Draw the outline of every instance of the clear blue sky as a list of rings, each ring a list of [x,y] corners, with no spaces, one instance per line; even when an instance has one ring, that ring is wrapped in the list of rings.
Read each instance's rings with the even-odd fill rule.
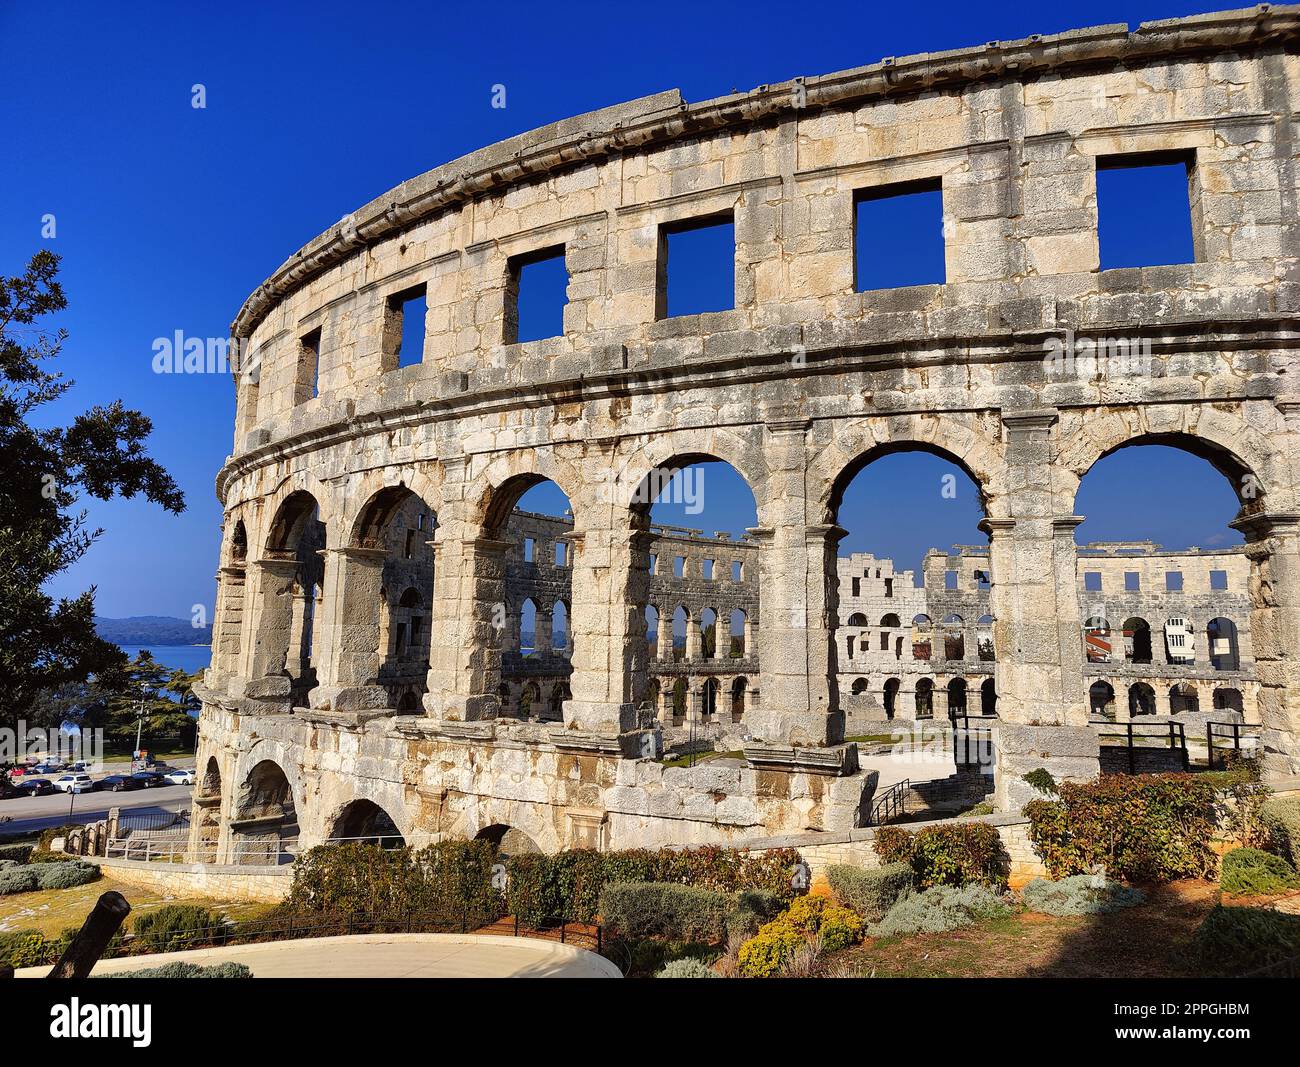
[[[175,334],[221,336],[246,295],[296,248],[353,209],[408,177],[495,140],[577,113],[672,87],[693,101],[764,83],[857,66],[880,58],[1099,24],[1176,16],[1228,5],[1181,3],[1119,3],[874,5],[828,2],[804,11],[782,3],[632,6],[593,4],[481,6],[383,3],[100,5],[10,0],[0,6],[0,106],[4,135],[0,181],[0,271],[15,274],[40,246],[61,253],[70,308],[59,321],[71,334],[61,366],[78,384],[50,418],[120,398],[154,418],[153,451],[187,491],[190,510],[178,519],[139,502],[90,503],[90,518],[108,531],[82,562],[52,587],[63,596],[96,583],[101,615],[188,614],[194,604],[212,605],[220,519],[212,478],[232,445],[232,383],[222,376],[153,374],[153,340]],[[1215,543],[1235,508],[1219,477],[1195,460],[1158,460],[1139,471],[1121,456],[1107,462],[1114,489],[1079,504],[1091,516],[1080,537],[1152,536],[1170,543]],[[868,472],[884,505],[850,493],[842,520],[853,530],[847,549],[873,547],[911,566],[927,546],[980,540],[964,502],[938,499],[933,460],[902,456]],[[752,505],[709,482],[706,515],[680,516],[688,525],[737,530],[753,522]],[[490,106],[496,84],[505,85],[507,108]],[[206,89],[206,108],[190,106],[195,83]],[[56,237],[40,234],[46,214],[55,216]]]

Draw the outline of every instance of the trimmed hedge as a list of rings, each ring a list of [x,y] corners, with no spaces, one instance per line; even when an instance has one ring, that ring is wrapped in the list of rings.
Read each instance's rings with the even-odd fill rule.
[[[34,871],[37,889],[47,890],[52,889],[65,889],[89,883],[100,878],[100,868],[95,865],[73,860],[73,861],[33,864],[30,869]]]
[[[1188,962],[1199,976],[1236,976],[1300,956],[1300,917],[1264,908],[1240,908],[1217,905],[1207,916],[1193,936],[1188,951]]]
[[[884,826],[875,833],[874,850],[886,864],[908,863],[914,872],[916,885],[923,889],[938,885],[958,886],[978,882],[998,889],[1006,885],[1009,863],[996,828],[986,823],[971,822],[940,825],[925,828],[914,834],[900,827]]]
[[[1289,860],[1293,867],[1300,868],[1300,796],[1290,798],[1272,798],[1265,801],[1260,810],[1261,821],[1269,832],[1273,849]]]
[[[1023,807],[1030,822],[1029,834],[1036,851],[1054,879],[1091,872],[1100,866],[1108,875],[1130,881],[1167,881],[1182,877],[1213,877],[1218,862],[1209,844],[1217,832],[1218,793],[1213,783],[1189,774],[1162,774],[1141,776],[1103,775],[1097,781],[1081,783],[1061,782],[1058,801],[1034,800]]]
[[[875,938],[924,933],[943,932],[972,924],[985,919],[1005,917],[1011,913],[1011,907],[999,896],[983,884],[973,883],[960,887],[939,884],[920,893],[906,895],[894,905],[880,922],[869,927],[867,933]]]
[[[605,887],[599,898],[599,913],[611,936],[633,940],[658,937],[691,942],[718,943],[727,937],[727,919],[734,906],[733,898],[728,894],[698,887],[664,883],[615,883]]]
[[[1104,913],[1136,905],[1145,901],[1145,894],[1139,889],[1127,887],[1110,880],[1099,881],[1093,875],[1074,875],[1058,881],[1034,879],[1025,886],[1022,894],[1026,909],[1054,916],[1072,916]]]
[[[5,895],[33,891],[37,888],[36,866],[28,865],[18,865],[0,869],[0,895]]]
[[[827,870],[827,879],[832,891],[838,900],[870,922],[879,921],[900,896],[911,888],[915,876],[910,863],[899,862],[872,869],[866,869],[845,865],[832,865]]]
[[[1235,895],[1260,895],[1280,893],[1300,886],[1300,877],[1292,866],[1284,858],[1253,848],[1237,848],[1223,855],[1220,882],[1222,891]]]
[[[183,962],[176,962],[157,967],[116,973],[93,977],[117,979],[122,978],[170,979],[179,978],[252,978],[253,974],[247,965],[231,962],[205,966]]]
[[[24,864],[28,862],[35,846],[29,843],[0,846],[0,861],[12,861],[19,864]]]
[[[509,888],[506,906],[526,925],[538,926],[563,918],[569,921],[595,922],[599,914],[602,889],[617,883],[670,883],[692,886],[726,894],[754,890],[786,902],[795,895],[792,876],[799,859],[796,851],[787,849],[752,855],[733,849],[711,846],[701,848],[615,851],[571,850],[552,856],[537,854],[513,857],[508,862]]]

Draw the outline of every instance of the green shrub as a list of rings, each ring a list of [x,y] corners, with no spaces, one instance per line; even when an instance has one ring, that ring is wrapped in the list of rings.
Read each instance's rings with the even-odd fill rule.
[[[16,968],[39,965],[48,958],[47,943],[40,931],[28,930],[0,932],[0,964],[7,964]]]
[[[761,927],[756,935],[741,945],[737,958],[737,970],[742,976],[759,978],[776,976],[791,962],[797,952],[815,938],[820,940],[823,950],[830,952],[837,951],[859,941],[863,932],[863,922],[855,913],[824,896],[810,896],[796,897],[782,915]]]
[[[735,902],[726,919],[728,937],[737,937],[743,939],[753,936],[762,924],[776,917],[785,908],[785,901],[777,895],[765,890],[743,890],[735,895]]]
[[[231,962],[205,966],[184,962],[175,962],[156,967],[91,977],[116,978],[160,978],[164,979],[185,978],[252,978],[253,975],[249,967],[243,964]]]
[[[1058,785],[1053,775],[1044,768],[1038,768],[1023,775],[1021,779],[1037,791],[1046,795],[1053,796],[1058,794]]]
[[[6,895],[31,891],[37,889],[37,881],[36,868],[30,865],[21,865],[0,870],[0,895]]]
[[[654,975],[657,978],[719,978],[704,962],[692,957],[687,957],[670,961]]]
[[[1105,775],[1090,783],[1062,782],[1059,801],[1033,800],[1023,809],[1030,822],[1030,838],[1053,879],[1091,872],[1099,865],[1110,875],[1130,881],[1167,881],[1184,876],[1210,877],[1218,864],[1210,844],[1217,830],[1218,794],[1213,786],[1190,774]]]
[[[936,885],[961,885],[977,882],[1000,888],[1006,884],[1008,861],[996,828],[985,823],[972,822],[943,824],[925,828],[914,834],[899,827],[884,827],[876,833],[875,849],[886,864],[902,862],[910,864],[918,887],[927,888]]]
[[[53,839],[61,837],[66,838],[71,831],[84,829],[81,824],[70,823],[48,828],[40,832],[35,849],[37,853],[50,853]]]
[[[632,940],[657,937],[708,943],[720,943],[727,937],[727,918],[733,907],[733,898],[729,895],[706,889],[668,883],[615,883],[605,887],[599,901],[600,917],[612,936]]]
[[[1289,860],[1293,867],[1300,868],[1300,797],[1267,799],[1261,806],[1260,815],[1261,821],[1269,832],[1272,848]]]
[[[1004,917],[1012,912],[1009,905],[997,894],[984,885],[975,883],[959,887],[939,884],[919,893],[906,895],[894,904],[882,920],[867,929],[870,936],[884,937],[921,933],[942,932],[973,924],[981,920]]]
[[[1284,858],[1253,848],[1237,848],[1223,855],[1220,882],[1221,890],[1234,895],[1258,895],[1280,893],[1300,886],[1300,880],[1295,869]]]
[[[200,905],[169,904],[152,911],[139,914],[132,926],[135,942],[143,951],[158,952],[181,950],[195,945],[218,944],[225,940],[228,929],[223,916]]]
[[[1199,976],[1235,976],[1300,956],[1300,917],[1263,908],[1237,908],[1218,905],[1209,913],[1192,937],[1187,959]]]
[[[0,861],[8,860],[20,864],[27,863],[34,848],[33,844],[16,844],[12,845],[0,846]]]
[[[66,861],[55,863],[43,863],[31,867],[35,875],[37,888],[46,890],[53,889],[65,889],[89,883],[100,877],[100,869],[96,865],[75,861]]]
[[[1110,880],[1099,880],[1091,875],[1075,875],[1056,881],[1035,878],[1025,886],[1023,892],[1024,903],[1029,910],[1056,916],[1070,916],[1104,913],[1140,904],[1145,900],[1145,894],[1139,889],[1127,887]]]
[[[831,890],[841,902],[870,922],[879,921],[900,896],[913,886],[914,871],[909,863],[891,863],[876,869],[866,869],[845,865],[834,865],[828,868],[827,877]]]

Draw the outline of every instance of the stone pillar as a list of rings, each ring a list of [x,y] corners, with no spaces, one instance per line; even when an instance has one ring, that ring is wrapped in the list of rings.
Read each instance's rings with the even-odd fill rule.
[[[286,665],[294,622],[295,606],[294,586],[299,564],[292,558],[267,557],[252,563],[252,639],[249,644],[248,671],[246,678],[231,679],[232,692],[250,697],[288,701],[291,685]]]
[[[495,718],[498,714],[501,654],[506,618],[504,593],[506,542],[482,536],[481,525],[464,517],[468,509],[461,501],[445,504],[434,536],[435,558],[430,667],[424,705],[430,716],[441,720],[469,722]]]
[[[990,554],[999,720],[996,730],[996,804],[1001,810],[1015,811],[1035,795],[1021,775],[1042,766],[1058,778],[1089,778],[1099,773],[1097,737],[1088,726],[1073,530],[1083,519],[1058,512],[1053,495],[1052,476],[1054,411],[1035,411],[1004,415],[1009,494],[1006,517],[988,518],[981,524],[991,538]]]
[[[763,620],[756,644],[760,669],[759,686],[763,694],[762,706],[746,716],[753,737],[768,742],[817,746],[838,743],[843,737],[843,713],[838,706],[837,651],[832,646],[837,597],[836,548],[845,531],[811,514],[806,496],[807,420],[769,420],[765,454],[768,470],[768,495],[760,506],[759,527],[748,532],[760,542],[759,559]]]
[[[540,656],[548,655],[552,650],[553,609],[544,609],[540,604],[536,606],[535,617],[534,652]]]
[[[674,721],[674,685],[669,683],[661,692],[661,701],[660,720],[664,725],[671,726]],[[664,680],[674,684],[675,679],[670,676],[665,676]]]
[[[388,708],[388,693],[378,683],[379,667],[390,650],[380,647],[383,614],[387,609],[383,601],[383,578],[387,553],[385,549],[346,547],[326,550],[325,583],[333,592],[324,618],[316,620],[318,643],[317,687],[311,691],[311,707],[339,712],[354,712]]]
[[[1272,512],[1242,517],[1229,524],[1243,533],[1247,540],[1246,553],[1251,562],[1250,590],[1252,601],[1250,628],[1259,685],[1257,701],[1261,727],[1262,763],[1267,777],[1281,777],[1300,774],[1300,514]]]
[[[640,753],[636,711],[648,688],[648,654],[645,636],[645,606],[649,597],[648,549],[649,535],[640,517],[613,503],[599,501],[580,511],[583,528],[570,539],[573,547],[572,601],[569,624],[572,635],[572,698],[565,704],[564,725],[567,730],[623,739],[623,749],[628,756]]]

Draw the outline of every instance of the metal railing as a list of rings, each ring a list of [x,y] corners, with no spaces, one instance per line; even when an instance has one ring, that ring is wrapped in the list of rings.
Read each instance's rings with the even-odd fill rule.
[[[887,788],[872,804],[868,825],[883,825],[893,818],[906,814],[906,796],[911,787],[910,779],[904,779]]]
[[[971,766],[992,767],[994,763],[994,749],[991,727],[982,725],[970,726],[970,716],[964,715],[950,716],[951,730],[951,744],[954,761],[957,766]]]
[[[1159,723],[1147,723],[1130,721],[1121,725],[1103,720],[1090,723],[1097,728],[1099,742],[1109,738],[1122,738],[1122,744],[1107,747],[1125,747],[1127,754],[1129,773],[1136,774],[1137,750],[1157,748],[1181,752],[1181,759],[1184,771],[1191,768],[1184,723],[1174,721]],[[1158,744],[1141,744],[1142,741],[1160,742]],[[1116,729],[1106,730],[1099,727],[1110,727]],[[1146,729],[1153,732],[1143,734]]]
[[[214,845],[190,847],[188,839],[148,837],[117,837],[107,842],[105,856],[111,858],[177,863],[200,863],[222,866],[272,867],[290,864],[307,848],[296,839],[276,841],[240,840],[221,848]],[[401,848],[405,843],[399,835],[390,833],[351,837],[336,837],[313,843],[323,845],[352,844],[370,844],[385,849]]]
[[[1258,727],[1250,727],[1243,723],[1207,721],[1206,726],[1207,762],[1208,769],[1214,770],[1216,761],[1216,747],[1225,753],[1220,763],[1226,768],[1228,751],[1238,754],[1247,751],[1253,754],[1257,748],[1259,737]],[[1232,743],[1216,746],[1216,737],[1225,740],[1230,737]],[[1244,733],[1248,730],[1256,731],[1251,733]],[[1219,728],[1228,732],[1219,732]]]

